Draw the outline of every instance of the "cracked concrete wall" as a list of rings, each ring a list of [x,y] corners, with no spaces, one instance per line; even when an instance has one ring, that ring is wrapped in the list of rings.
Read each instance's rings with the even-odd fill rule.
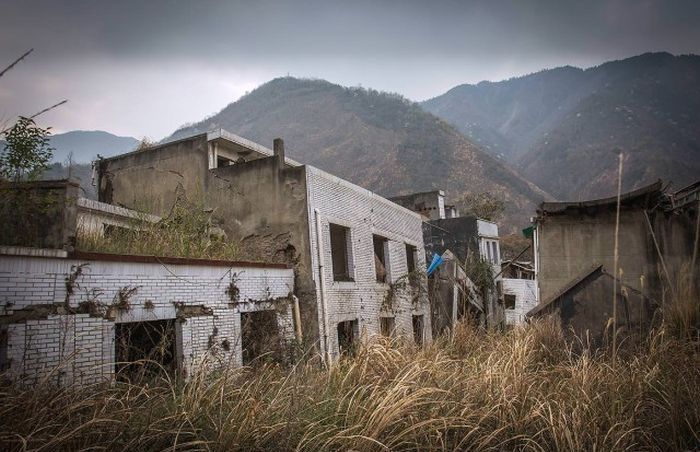
[[[75,244],[77,221],[77,202],[80,187],[78,181],[72,179],[53,181],[0,182],[0,245],[20,246],[72,250]]]
[[[208,142],[205,134],[151,148],[145,151],[137,151],[114,158],[102,160],[98,167],[98,199],[103,202],[142,211],[146,211],[161,216],[167,216],[175,201],[178,194],[184,191],[189,197],[203,194],[208,170]]]
[[[212,211],[212,221],[226,233],[227,238],[239,244],[237,259],[288,264],[295,268],[295,293],[299,299],[305,345],[315,344],[318,339],[318,325],[315,286],[312,278],[309,242],[306,167],[280,166],[276,157],[266,157],[209,170],[208,154],[209,146],[205,133],[197,136],[102,161],[100,165],[99,200],[163,216],[167,216],[178,195],[183,194],[190,199],[202,200]]]

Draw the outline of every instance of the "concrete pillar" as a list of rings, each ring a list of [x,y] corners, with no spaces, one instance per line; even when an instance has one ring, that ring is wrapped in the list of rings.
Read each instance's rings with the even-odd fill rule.
[[[276,156],[280,167],[281,168],[285,165],[285,154],[284,143],[283,139],[279,138],[275,138],[273,141],[273,148],[274,156]]]

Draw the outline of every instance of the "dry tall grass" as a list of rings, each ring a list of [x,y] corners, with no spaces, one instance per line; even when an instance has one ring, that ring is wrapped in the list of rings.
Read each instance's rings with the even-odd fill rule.
[[[355,358],[342,360],[327,371],[308,363],[291,369],[270,366],[259,369],[233,369],[214,375],[197,374],[187,383],[164,380],[137,385],[91,386],[77,391],[47,387],[26,390],[17,385],[3,386],[0,392],[0,450],[77,450],[81,449],[136,450],[588,450],[686,450],[700,447],[700,354],[696,343],[669,338],[661,330],[632,352],[621,354],[614,365],[608,354],[573,354],[556,327],[544,322],[502,334],[487,334],[461,324],[451,338],[443,338],[426,349],[378,340],[360,349]]]
[[[121,254],[178,257],[232,260],[236,258],[237,245],[224,237],[212,236],[212,212],[206,206],[200,196],[195,196],[193,201],[182,200],[175,203],[168,217],[154,223],[148,220],[145,214],[139,215],[123,227],[116,227],[108,234],[97,233],[79,224],[76,248],[82,251]],[[142,212],[151,211],[143,207]]]

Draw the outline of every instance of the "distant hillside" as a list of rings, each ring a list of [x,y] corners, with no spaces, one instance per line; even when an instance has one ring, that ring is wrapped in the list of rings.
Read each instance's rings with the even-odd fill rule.
[[[524,176],[559,199],[580,199],[612,195],[615,189],[617,159],[612,150],[620,148],[625,154],[623,185],[624,190],[637,188],[657,179],[673,180],[677,188],[700,178],[700,56],[676,56],[666,53],[650,53],[584,70],[571,67],[563,67],[497,83],[483,82],[476,85],[461,85],[440,96],[422,103],[424,108],[454,125],[466,136],[483,147],[488,152],[514,165]]]
[[[51,136],[51,146],[55,148],[53,161],[62,162],[67,161],[69,152],[73,152],[73,160],[80,163],[89,163],[99,154],[105,157],[119,154],[131,151],[139,144],[138,140],[132,137],[124,137],[118,136],[102,131],[72,131],[65,133]]]
[[[400,96],[357,88],[346,88],[325,81],[282,78],[267,83],[203,121],[176,131],[170,139],[213,129],[222,128],[271,147],[274,137],[284,137],[289,157],[316,166],[386,196],[440,188],[446,189],[452,201],[466,193],[491,192],[507,201],[507,219],[512,226],[525,224],[537,204],[546,194],[504,165],[479,149],[446,123]]]

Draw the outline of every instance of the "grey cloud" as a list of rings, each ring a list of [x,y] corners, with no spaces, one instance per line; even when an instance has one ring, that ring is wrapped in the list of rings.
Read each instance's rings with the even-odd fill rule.
[[[81,116],[92,127],[110,128],[119,123],[119,132],[140,135],[164,134],[203,111],[212,112],[229,102],[253,85],[284,74],[325,78],[341,84],[369,86],[398,92],[417,100],[436,95],[458,83],[501,79],[563,64],[586,66],[653,50],[687,53],[700,53],[700,2],[695,0],[529,1],[386,0],[329,1],[313,0],[285,1],[97,1],[93,0],[57,1],[13,0],[4,2],[0,19],[0,66],[32,46],[37,49],[30,59],[0,81],[0,114],[28,111],[65,93],[76,107],[62,116],[58,111],[51,119],[61,128],[79,128]],[[129,103],[149,112],[143,119],[122,118]],[[154,96],[181,95],[182,111],[173,111],[170,103]],[[207,83],[191,87],[199,69]],[[220,99],[214,106],[203,105],[211,99]],[[103,85],[108,84],[121,92],[116,94]]]

